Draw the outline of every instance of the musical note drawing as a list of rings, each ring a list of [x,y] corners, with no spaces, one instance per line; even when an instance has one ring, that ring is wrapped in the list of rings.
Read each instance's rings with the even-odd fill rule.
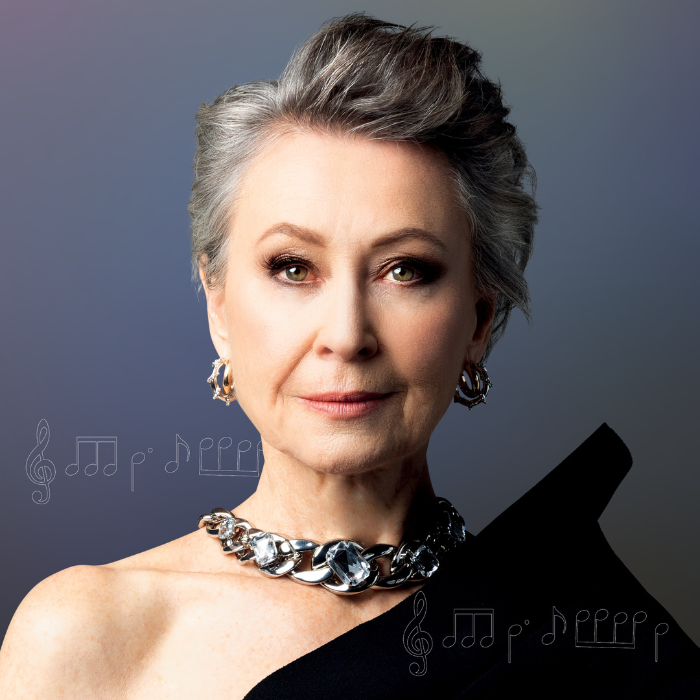
[[[252,443],[248,440],[243,440],[238,443],[237,450],[237,470],[240,472],[251,471],[249,470],[241,470],[241,457],[242,453],[247,452],[251,449]]]
[[[490,635],[484,635],[480,641],[481,648],[486,648],[492,645],[494,640],[494,609],[482,608],[459,608],[453,610],[453,635],[446,636],[443,640],[443,647],[450,648],[456,643],[457,633],[457,621],[459,616],[471,617],[471,634],[466,635],[462,640],[461,645],[465,648],[470,648],[475,643],[476,625],[476,618],[480,615],[487,615],[490,619]],[[484,644],[485,639],[491,640],[488,643]],[[472,641],[468,644],[464,643],[468,640]]]
[[[45,493],[38,491],[33,491],[32,496],[32,501],[37,504],[45,504],[49,502],[50,498],[50,483],[55,479],[56,473],[56,467],[52,461],[44,457],[43,452],[49,443],[50,433],[48,422],[42,418],[39,422],[36,429],[36,444],[27,458],[25,466],[27,475],[31,482],[38,486],[45,487]]]
[[[222,456],[222,451],[226,449],[230,448],[233,442],[230,437],[224,437],[219,440],[217,444],[218,462],[219,468],[221,468]]]
[[[510,626],[508,630],[508,662],[506,663],[511,663],[511,639],[521,634],[523,629],[521,625],[516,623],[516,624]],[[529,620],[525,619],[524,622],[525,626],[529,624]],[[517,627],[517,632],[513,632]]]
[[[76,462],[67,466],[64,472],[69,476],[75,476],[80,471],[81,465],[80,457],[81,455],[81,445],[94,446],[95,453],[95,460],[85,465],[84,470],[85,475],[92,476],[96,474],[99,470],[99,448],[100,444],[113,445],[113,461],[105,464],[102,470],[105,476],[111,476],[115,474],[117,470],[117,437],[113,436],[107,437],[82,436],[76,438]],[[108,471],[109,466],[114,468]]]
[[[199,446],[199,476],[208,475],[214,473],[218,471],[218,469],[206,469],[203,464],[203,455],[204,451],[211,449],[213,445],[213,441],[211,437],[206,437],[200,441]]]
[[[208,437],[200,441],[199,446],[199,476],[250,476],[259,477],[260,473],[260,455],[262,454],[261,441],[258,444],[256,456],[256,467],[254,470],[241,468],[241,455],[250,451],[252,447],[252,443],[248,440],[243,440],[238,443],[237,447],[236,464],[235,468],[227,468],[222,465],[222,452],[232,446],[233,442],[231,438],[227,436],[219,440],[217,446],[217,463],[215,467],[204,467],[204,452],[213,448],[213,439]]]
[[[131,460],[131,491],[134,492],[135,482],[135,466],[144,463],[146,455],[142,452],[137,452],[132,455]],[[153,448],[148,448],[148,452],[151,453],[153,452]],[[137,456],[139,458],[137,462],[136,460]]]
[[[427,671],[427,655],[432,651],[433,645],[433,641],[430,634],[421,629],[421,624],[425,617],[427,610],[427,600],[423,591],[419,590],[416,594],[414,600],[414,616],[404,631],[403,638],[403,643],[407,652],[413,656],[421,658],[423,662],[422,666],[416,662],[411,662],[409,669],[410,673],[415,676],[423,676]]]
[[[590,618],[590,612],[587,610],[580,610],[576,615],[576,623],[575,646],[583,648],[618,648],[635,649],[636,639],[636,626],[646,620],[647,614],[643,611],[639,611],[635,613],[632,619],[632,642],[624,642],[618,641],[617,635],[619,626],[623,625],[628,619],[626,612],[618,612],[613,619],[613,636],[612,640],[600,640],[598,637],[598,623],[608,618],[608,610],[604,609],[600,609],[594,614],[593,625],[593,640],[582,640],[580,636],[579,627],[579,622],[584,622]]]
[[[658,662],[658,637],[666,634],[669,630],[669,625],[666,623],[660,623],[656,625],[654,632],[655,632],[655,662]],[[659,632],[659,628],[664,628],[663,631]]]
[[[563,623],[563,627],[562,634],[566,632],[567,624],[566,620],[562,613],[553,606],[552,609],[552,632],[545,633],[545,634],[542,638],[542,645],[549,645],[553,643],[555,639],[556,633],[556,627],[555,622],[557,618],[561,619]],[[545,638],[549,638],[551,635],[551,640],[545,642]]]
[[[190,449],[188,444],[176,433],[176,459],[167,463],[164,468],[167,473],[174,473],[179,468],[180,464],[180,453],[179,449],[180,445],[184,446],[186,450],[186,461],[189,461],[190,457]],[[176,465],[172,468],[171,465]]]
[[[260,459],[262,454],[263,454],[261,441],[258,442],[256,448],[256,466],[255,470],[247,470],[241,468],[241,454],[250,450],[252,446],[249,440],[244,440],[238,443],[237,456],[237,467],[240,474],[247,476],[260,476]],[[246,448],[242,449],[242,445],[247,444]]]

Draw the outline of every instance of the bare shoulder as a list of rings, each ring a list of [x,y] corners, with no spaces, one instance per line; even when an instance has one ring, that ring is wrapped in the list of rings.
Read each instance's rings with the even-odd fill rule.
[[[120,571],[139,571],[188,573],[195,572],[206,572],[217,573],[226,569],[219,557],[213,557],[212,553],[220,554],[212,547],[208,536],[204,530],[196,530],[184,536],[153,548],[106,565],[110,569]]]
[[[167,590],[168,571],[191,568],[187,553],[190,547],[187,536],[170,543],[104,566],[74,566],[61,571],[43,580],[28,593],[15,613],[0,651],[0,696],[7,699],[21,698],[92,697],[123,697],[138,674],[146,650],[156,644],[167,630],[169,601]]]
[[[56,573],[36,585],[23,600],[15,613],[6,634],[0,654],[0,687],[4,698],[48,698],[81,693],[90,698],[100,680],[100,669],[106,665],[98,659],[100,647],[109,639],[109,625],[106,619],[110,614],[109,592],[113,575],[100,567],[75,566]]]
[[[201,675],[192,671],[194,649],[206,649],[211,642],[208,631],[221,617],[223,600],[227,604],[228,618],[238,620],[246,634],[253,635],[255,629],[246,622],[252,609],[267,609],[270,597],[281,593],[278,586],[261,586],[261,575],[222,555],[221,548],[201,529],[162,545],[103,566],[75,566],[51,575],[32,589],[19,606],[8,629],[0,654],[0,696],[5,700],[79,697],[83,700],[98,698],[102,700],[149,697],[152,684],[171,678],[170,697],[180,697],[189,684],[203,684]],[[204,678],[217,683],[216,664]],[[196,662],[196,668],[205,668],[208,661],[206,654]],[[211,597],[211,590],[227,591],[227,595]],[[181,658],[185,648],[188,657]]]

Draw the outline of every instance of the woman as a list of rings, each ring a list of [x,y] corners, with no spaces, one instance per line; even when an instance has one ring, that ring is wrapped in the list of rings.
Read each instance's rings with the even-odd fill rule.
[[[459,514],[433,491],[426,456],[430,435],[453,400],[472,408],[483,402],[491,385],[484,365],[514,306],[529,314],[524,270],[532,249],[537,207],[529,187],[535,180],[498,88],[480,73],[478,54],[464,44],[354,14],[327,24],[296,53],[278,82],[259,81],[232,88],[198,112],[198,147],[191,205],[194,266],[205,292],[212,340],[219,356],[210,379],[215,398],[239,404],[261,434],[266,465],[256,492],[243,503],[202,516],[191,535],[106,566],[68,568],[37,585],[18,609],[3,647],[0,676],[4,697],[191,698],[205,693],[227,698],[312,697],[322,692],[361,697],[498,697],[525,688],[553,697],[690,696],[697,687],[698,649],[613,555],[597,525],[598,517],[632,462],[626,447],[606,425],[476,537],[467,532]],[[563,673],[577,676],[563,687]]]

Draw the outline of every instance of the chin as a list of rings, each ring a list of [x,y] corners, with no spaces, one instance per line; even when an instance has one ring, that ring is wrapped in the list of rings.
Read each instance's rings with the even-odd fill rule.
[[[311,440],[297,449],[292,449],[287,453],[303,464],[318,472],[330,474],[360,474],[375,469],[397,457],[397,451],[394,439],[389,444],[385,438],[374,441],[370,439],[359,440],[357,435],[339,435],[335,434],[330,445],[328,439],[315,441]]]

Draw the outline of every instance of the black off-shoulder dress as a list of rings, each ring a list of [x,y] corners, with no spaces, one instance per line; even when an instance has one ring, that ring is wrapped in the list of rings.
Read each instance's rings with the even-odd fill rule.
[[[270,674],[247,694],[245,700],[346,698],[371,699],[457,698],[463,700],[494,698],[577,698],[700,699],[700,650],[669,614],[638,582],[609,546],[597,521],[633,462],[629,450],[614,431],[605,423],[536,485],[486,527],[444,558],[438,571],[425,585],[393,608]]]

